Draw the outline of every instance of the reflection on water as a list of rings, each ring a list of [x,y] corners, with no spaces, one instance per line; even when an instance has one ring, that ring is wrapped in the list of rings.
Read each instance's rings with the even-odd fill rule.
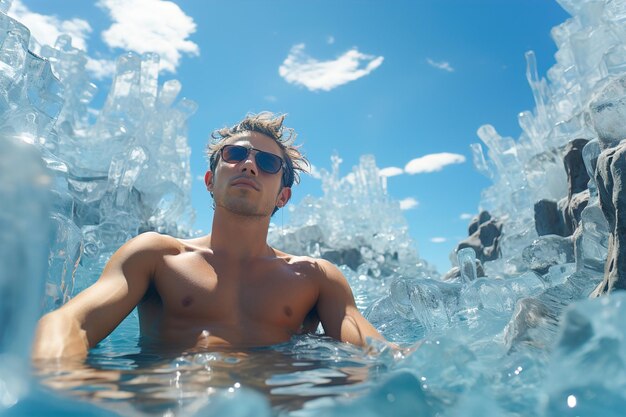
[[[220,350],[186,353],[176,356],[169,353],[156,354],[143,352],[119,354],[94,350],[85,361],[42,361],[36,364],[41,384],[54,391],[87,400],[123,415],[157,415],[178,416],[189,415],[199,402],[205,402],[216,396],[246,388],[256,391],[268,399],[274,414],[287,415],[304,407],[306,403],[326,397],[353,397],[370,389],[372,378],[384,371],[386,366],[378,355],[371,354],[358,347],[337,342],[330,338],[308,335],[295,337],[290,342],[269,347],[244,350]]]

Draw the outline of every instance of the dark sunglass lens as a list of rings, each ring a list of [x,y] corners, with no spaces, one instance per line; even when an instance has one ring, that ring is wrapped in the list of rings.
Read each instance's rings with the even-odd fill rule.
[[[261,169],[267,172],[272,174],[276,173],[280,170],[282,163],[281,159],[277,156],[270,153],[264,152],[258,152],[256,158],[257,163]]]
[[[222,156],[225,161],[230,162],[237,162],[241,161],[245,159],[248,153],[248,149],[244,147],[240,146],[233,145],[229,145],[222,148]]]

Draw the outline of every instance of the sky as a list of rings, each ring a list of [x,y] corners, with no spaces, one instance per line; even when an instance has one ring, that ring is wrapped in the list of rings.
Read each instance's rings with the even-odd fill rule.
[[[468,221],[480,210],[480,192],[491,183],[474,169],[469,145],[480,141],[475,132],[482,124],[492,124],[502,136],[520,137],[517,113],[535,108],[526,79],[525,51],[535,50],[540,77],[554,64],[555,45],[550,36],[550,29],[570,17],[554,0],[274,0],[173,0],[14,0],[9,14],[28,26],[39,44],[51,44],[62,32],[72,35],[73,45],[85,50],[89,58],[87,67],[99,92],[93,104],[102,103],[110,86],[117,57],[125,51],[156,52],[161,56],[160,82],[177,78],[183,85],[181,95],[198,103],[198,111],[189,121],[189,144],[192,150],[191,165],[193,178],[192,201],[197,214],[195,227],[209,233],[212,219],[211,200],[201,179],[207,167],[203,150],[213,129],[235,124],[249,112],[271,111],[287,114],[286,125],[295,129],[305,154],[317,170],[330,168],[330,157],[335,153],[342,158],[341,174],[346,175],[364,154],[373,154],[382,174],[387,176],[388,194],[401,205],[419,255],[443,273],[450,269],[449,254],[467,234]],[[293,204],[307,195],[322,196],[320,179],[305,175],[293,191]]]

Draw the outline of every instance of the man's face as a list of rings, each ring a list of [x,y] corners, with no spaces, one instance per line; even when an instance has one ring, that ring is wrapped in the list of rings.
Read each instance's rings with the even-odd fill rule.
[[[213,195],[216,207],[222,207],[236,214],[248,216],[258,216],[262,217],[271,215],[276,206],[281,207],[287,203],[292,191],[287,187],[282,187],[282,179],[283,169],[274,174],[266,173],[257,166],[255,158],[257,151],[251,150],[244,160],[234,163],[227,162],[220,158],[214,172],[208,171],[205,177],[207,188]],[[225,144],[237,145],[257,149],[274,154],[284,159],[280,147],[272,138],[257,132],[244,132],[226,140]]]

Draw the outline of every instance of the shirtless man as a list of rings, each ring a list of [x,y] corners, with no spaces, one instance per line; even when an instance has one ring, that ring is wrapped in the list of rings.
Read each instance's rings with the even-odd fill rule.
[[[382,336],[358,311],[350,288],[345,278],[335,266],[326,260],[288,254],[271,247],[266,242],[271,214],[286,205],[291,196],[291,186],[308,163],[293,144],[294,132],[283,125],[284,117],[263,113],[247,116],[240,124],[213,132],[214,143],[209,146],[210,167],[205,176],[206,188],[213,196],[215,210],[211,235],[185,240],[150,232],[139,235],[122,246],[110,259],[98,281],[57,310],[42,317],[37,328],[33,351],[33,358],[54,358],[85,355],[105,337],[138,305],[141,340],[164,348],[185,350],[202,348],[264,346],[288,341],[295,334],[315,331],[320,321],[327,335],[341,341],[364,346],[368,337],[382,340]]]

